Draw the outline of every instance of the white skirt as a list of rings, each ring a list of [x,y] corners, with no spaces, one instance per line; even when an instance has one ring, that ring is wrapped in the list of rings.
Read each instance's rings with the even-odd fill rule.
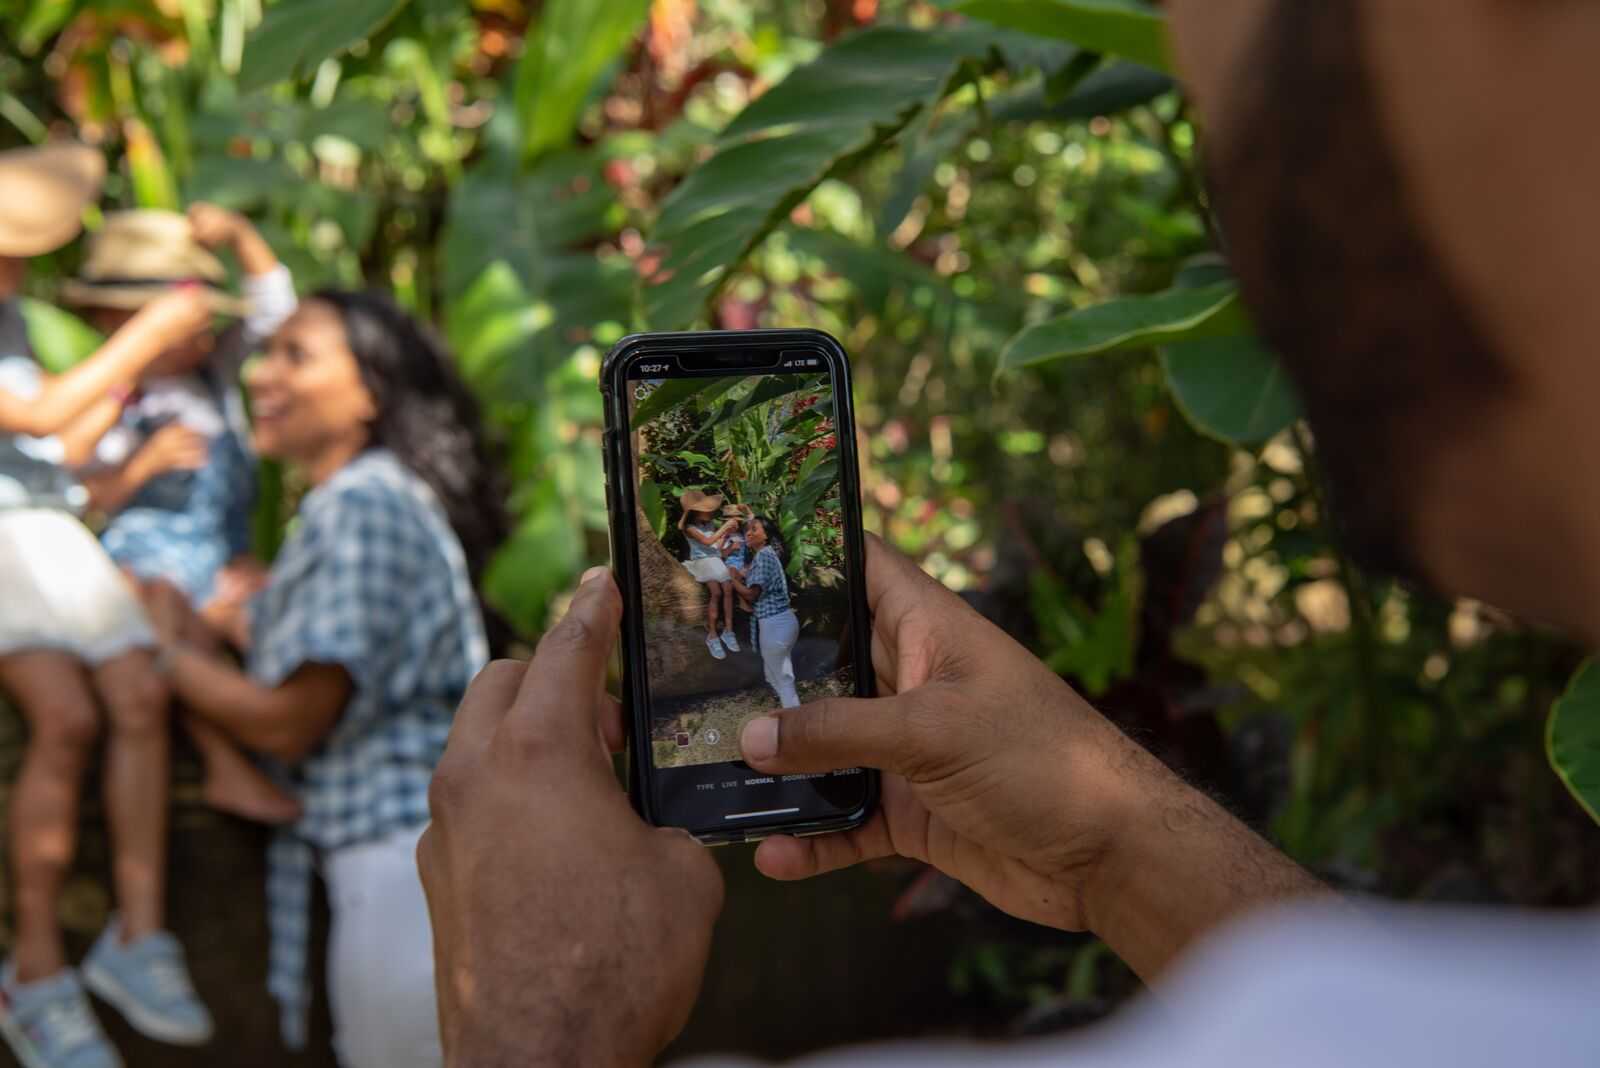
[[[43,509],[0,509],[0,655],[47,650],[68,653],[94,666],[136,649],[155,647],[156,639],[135,590],[85,525],[66,512]]]
[[[685,561],[684,566],[699,583],[731,581],[732,575],[724,561],[717,557],[704,557]]]

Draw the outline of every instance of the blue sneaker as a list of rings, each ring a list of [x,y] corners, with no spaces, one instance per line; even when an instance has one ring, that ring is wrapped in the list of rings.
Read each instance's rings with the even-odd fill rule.
[[[16,982],[14,967],[8,962],[0,976],[0,1030],[22,1068],[123,1068],[123,1062],[108,1041],[92,1011],[76,972],[68,968],[49,978],[25,984]]]
[[[157,932],[123,945],[115,933],[117,925],[114,917],[88,954],[82,969],[85,983],[92,992],[118,1010],[133,1028],[151,1039],[181,1046],[201,1046],[211,1039],[214,1029],[210,1013],[195,993],[179,942],[168,932]]]

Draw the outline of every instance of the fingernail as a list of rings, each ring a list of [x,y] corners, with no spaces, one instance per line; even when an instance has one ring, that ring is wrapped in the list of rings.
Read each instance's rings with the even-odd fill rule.
[[[602,565],[589,568],[583,574],[581,580],[580,585],[589,583],[589,582],[607,575],[609,571],[608,567]]]
[[[748,722],[741,733],[741,745],[744,756],[750,760],[761,761],[770,760],[777,755],[779,744],[779,722],[776,717],[765,716]]]

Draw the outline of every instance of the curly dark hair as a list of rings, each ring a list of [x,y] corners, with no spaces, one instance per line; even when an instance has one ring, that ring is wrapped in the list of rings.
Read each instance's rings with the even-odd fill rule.
[[[432,330],[416,321],[391,298],[378,292],[322,289],[309,298],[334,308],[341,320],[348,344],[378,413],[371,429],[370,446],[386,448],[433,490],[461,544],[472,581],[477,586],[494,552],[508,537],[514,524],[507,508],[507,483],[497,450],[486,435],[478,401],[461,376],[448,349]],[[482,606],[492,647],[498,654],[513,636],[510,626],[486,605]]]
[[[789,554],[779,524],[768,516],[756,515],[746,522],[747,529],[751,524],[759,524],[762,528],[767,540],[767,544],[773,548],[781,563],[787,568],[789,561]]]

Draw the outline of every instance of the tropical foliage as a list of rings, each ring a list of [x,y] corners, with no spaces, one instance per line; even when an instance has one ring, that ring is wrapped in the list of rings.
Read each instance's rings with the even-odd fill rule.
[[[1359,573],[1331,538],[1311,438],[1271,353],[1256,339],[1216,240],[1197,160],[1201,135],[1168,72],[1160,9],[1139,0],[471,0],[0,0],[0,139],[12,144],[69,131],[102,144],[117,165],[107,204],[161,206],[205,196],[252,213],[306,285],[367,283],[391,289],[444,330],[485,401],[514,471],[520,528],[490,574],[491,597],[530,634],[539,631],[582,566],[606,555],[597,368],[604,348],[633,328],[815,326],[834,332],[854,356],[867,521],[1036,649],[1162,756],[1217,791],[1304,861],[1335,880],[1390,894],[1572,904],[1600,895],[1594,824],[1562,784],[1600,811],[1590,669],[1545,720],[1580,659],[1572,648],[1471,602],[1444,603]],[[676,398],[696,415],[660,435],[642,502],[660,534],[676,525],[671,487],[710,485],[781,512],[787,534],[800,530],[825,465],[826,410],[733,393]],[[1006,931],[955,968],[964,989],[1012,1008],[1126,989],[1105,956],[1077,948],[1053,987],[1001,947]],[[33,321],[53,360],[83,351],[82,330],[40,305]],[[70,250],[34,273],[34,296],[45,302],[74,263]],[[792,470],[773,446],[773,430],[810,453]]]
[[[837,587],[844,577],[840,455],[834,421],[832,392],[826,376],[799,376],[669,380],[638,407],[634,421],[642,440],[640,500],[657,537],[667,537],[683,515],[677,499],[689,488],[715,493],[778,522],[789,557],[787,569],[792,581],[801,586]]]

